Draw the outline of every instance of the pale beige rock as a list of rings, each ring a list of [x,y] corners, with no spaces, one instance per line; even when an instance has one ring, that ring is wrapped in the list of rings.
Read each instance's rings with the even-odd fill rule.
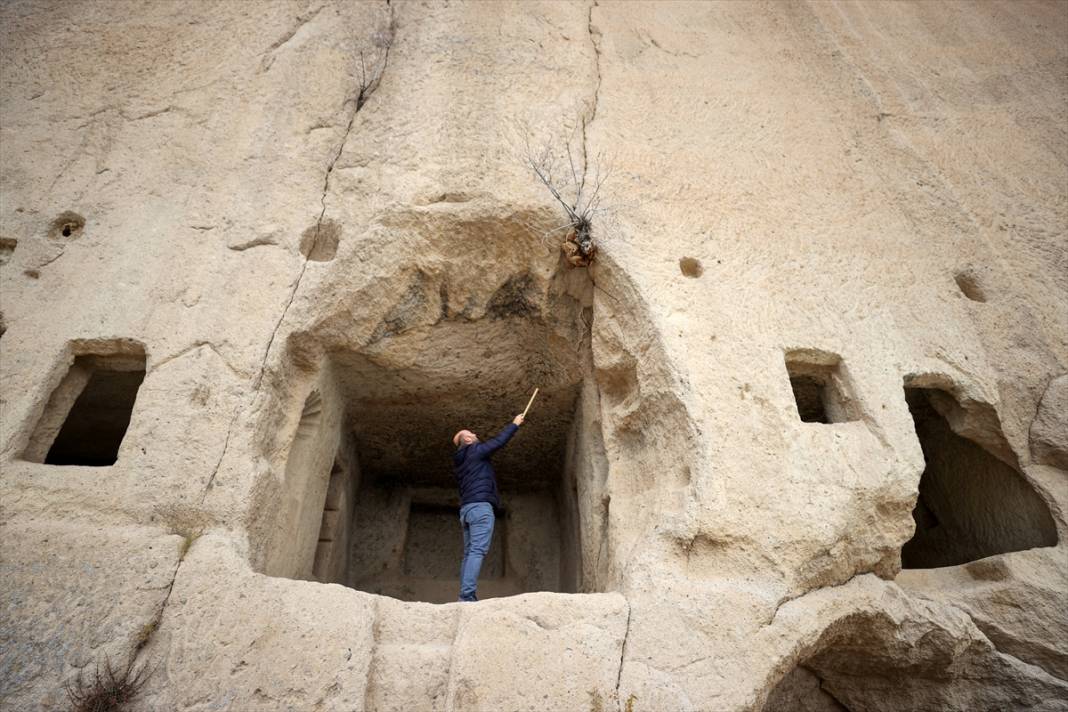
[[[453,647],[445,709],[462,710],[520,710],[610,708],[616,705],[616,688],[623,643],[627,632],[628,612],[626,602],[618,595],[563,596],[550,594],[529,594],[514,600],[497,600],[475,607],[462,605],[461,618]]]
[[[813,639],[801,634],[800,662],[821,679],[821,688],[847,709],[859,708],[877,710],[920,709],[971,710],[976,709],[1063,709],[1068,696],[1068,683],[997,649],[962,610],[908,597],[898,586],[864,575],[829,596],[832,589],[814,593],[781,608],[776,617],[786,626],[816,611],[806,608],[830,606],[819,615],[824,621],[821,632]],[[772,702],[779,698],[778,690],[771,695]]]
[[[1052,379],[1049,383],[1039,402],[1035,418],[1030,426],[1030,446],[1032,456],[1035,462],[1068,470],[1068,374]]]
[[[114,667],[122,668],[132,651],[151,634],[167,599],[179,559],[181,538],[141,527],[89,526],[83,523],[40,522],[24,517],[6,518],[0,528],[0,697],[6,710],[62,709],[68,702],[63,683],[72,682],[79,672],[88,679],[110,659]]]
[[[1066,709],[1068,579],[1063,384],[1068,365],[1068,191],[1068,54],[1065,3],[358,2],[314,1],[52,3],[15,0],[0,5],[0,565],[4,566],[0,707],[55,709],[75,671],[127,653],[156,668],[139,709],[561,710],[960,709]],[[488,436],[522,408],[534,387],[542,389],[527,422],[497,460],[505,509],[479,604],[455,604],[458,538],[448,438],[462,426]],[[66,377],[79,355],[144,351],[146,370],[113,466],[46,465],[51,441],[86,373]],[[589,269],[569,266],[558,246],[568,232],[560,209],[524,163],[528,137],[534,149],[571,147],[577,173],[613,168],[592,226],[597,253]],[[924,391],[945,437],[986,465],[941,479],[904,389]],[[902,547],[938,526],[976,535],[959,565],[902,571]],[[947,481],[969,482],[968,497],[927,497]]]
[[[151,678],[142,709],[194,709],[206,705],[245,710],[299,710],[314,707],[331,710],[362,709],[374,647],[375,601],[371,596],[340,587],[263,576],[252,573],[224,540],[211,534],[195,540],[180,567],[162,625],[146,652],[146,658],[168,661]]]

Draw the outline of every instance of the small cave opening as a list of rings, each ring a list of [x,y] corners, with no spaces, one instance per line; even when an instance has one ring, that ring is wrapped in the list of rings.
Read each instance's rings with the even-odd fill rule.
[[[453,434],[467,428],[484,441],[497,433],[523,409],[535,386],[540,390],[523,427],[493,458],[501,499],[491,545],[479,578],[479,599],[536,591],[583,592],[594,588],[596,560],[607,514],[603,505],[607,463],[600,430],[599,392],[593,378],[588,307],[570,296],[530,297],[538,288],[533,279],[521,276],[504,280],[479,318],[445,317],[443,306],[425,303],[449,291],[444,285],[422,285],[417,299],[406,293],[401,300],[406,310],[426,308],[441,315],[434,323],[412,328],[407,320],[388,315],[363,348],[328,348],[318,366],[310,404],[306,401],[286,460],[284,491],[262,570],[270,575],[334,583],[403,600],[442,603],[457,601],[463,536],[459,518],[459,495],[453,471]],[[546,313],[546,301],[561,313]]]
[[[143,349],[126,347],[121,353],[91,353],[74,356],[72,365],[52,393],[23,454],[24,460],[52,465],[71,465],[106,467],[115,464],[131,418],[138,391],[145,376],[146,358]]]
[[[840,357],[830,353],[806,349],[789,351],[785,355],[785,363],[799,418],[802,422],[826,424],[852,421],[859,418],[849,393]]]
[[[848,598],[822,610],[822,631],[814,641],[810,638],[782,665],[786,672],[776,680],[773,674],[761,712],[940,711],[1042,709],[1041,701],[1059,696],[1064,683],[1049,674],[1031,675],[1022,686],[1015,674],[1023,664],[987,642],[977,631],[971,632],[924,601],[890,594],[872,598]]]
[[[798,665],[780,680],[771,691],[761,712],[849,712],[847,708],[824,687],[822,679],[814,672],[803,665]]]
[[[981,303],[985,303],[987,300],[986,294],[976,273],[970,270],[965,270],[959,272],[954,275],[954,281],[963,295],[969,300]]]
[[[965,423],[966,411],[951,393],[940,388],[918,387],[906,384],[905,395],[924,457],[925,467],[919,482],[919,492],[913,515],[916,527],[914,536],[902,547],[902,566],[906,569],[923,569],[958,565],[998,554],[1046,546],[1055,546],[1057,542],[1056,526],[1046,503],[1014,465],[1007,463],[1004,453],[1000,458],[977,442],[958,433],[950,423]],[[984,430],[995,432],[1000,440],[1000,429],[988,423]]]
[[[15,238],[0,237],[0,265],[6,264],[11,258],[14,251],[18,244]]]

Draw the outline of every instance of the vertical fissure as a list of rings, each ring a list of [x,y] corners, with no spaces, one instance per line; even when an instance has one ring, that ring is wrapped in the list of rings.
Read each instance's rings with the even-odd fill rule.
[[[596,76],[596,80],[593,92],[593,99],[587,114],[583,116],[582,121],[583,182],[588,168],[587,127],[595,120],[599,103],[599,96],[602,79],[600,61],[601,56],[600,43],[598,39],[599,31],[594,28],[593,21],[593,9],[598,6],[597,0],[593,0],[588,9],[587,30],[594,52],[594,69]]]
[[[819,684],[818,690],[830,698],[830,702],[839,706],[839,712],[852,712],[850,708],[832,692],[829,688],[826,680],[813,669],[802,665],[801,668],[814,676]]]
[[[337,148],[326,169],[320,201],[321,209],[316,221],[315,232],[311,248],[303,258],[299,272],[280,315],[273,328],[266,347],[262,361],[252,388],[254,393],[259,389],[266,370],[267,363],[279,330],[298,292],[310,260],[310,255],[315,254],[315,247],[318,242],[324,217],[327,209],[327,199],[332,171],[343,152],[353,128],[356,117],[368,100],[378,87],[385,72],[394,36],[394,11],[392,5],[387,1],[388,14],[387,35],[380,68],[372,67],[370,79],[368,77],[361,52],[361,76],[355,96],[346,99],[342,106],[352,103],[353,108],[347,122],[345,131]],[[234,425],[241,411],[239,409],[230,419],[222,451],[205,488],[202,502],[212,488],[219,469],[227,451]]]
[[[387,38],[380,68],[372,67],[369,77],[362,53],[360,53],[361,75],[355,96],[346,99],[342,106],[352,103],[353,107],[348,119],[345,131],[333,156],[326,168],[320,201],[321,209],[316,222],[315,236],[309,254],[313,254],[321,232],[322,223],[327,209],[327,198],[329,191],[330,179],[335,166],[343,152],[353,128],[356,117],[379,85],[386,68],[393,39],[393,7],[387,3],[389,10],[389,18],[387,28]],[[309,256],[304,256],[300,271],[280,316],[271,334],[254,388],[260,385],[272,347],[279,329],[296,295],[310,260]]]
[[[138,639],[133,654],[134,660],[149,644],[161,625],[164,614],[172,594],[181,567],[196,537],[192,535],[185,535],[183,539],[179,556],[171,576],[167,591],[154,617],[147,623],[142,628],[138,635]]]
[[[624,663],[630,628],[632,612],[632,607],[629,601],[626,601],[627,605],[627,618],[624,637],[621,647],[621,651],[615,687],[615,698],[620,712],[624,712],[625,708],[623,700],[620,699],[620,688],[622,676],[622,671]]]
[[[380,606],[378,597],[371,597],[371,605],[373,618],[372,627],[372,638],[364,689],[364,704],[363,709],[367,712],[373,712],[376,708],[374,702],[375,684],[374,679],[377,655],[381,640],[380,619]]]

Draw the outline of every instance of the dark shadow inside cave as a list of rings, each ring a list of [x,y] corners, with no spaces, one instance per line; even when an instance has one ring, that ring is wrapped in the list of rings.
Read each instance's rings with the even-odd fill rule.
[[[584,559],[585,552],[599,551],[598,537],[603,535],[605,462],[599,422],[598,391],[592,377],[589,328],[578,307],[575,318],[562,325],[534,308],[503,309],[493,300],[485,318],[447,320],[382,335],[361,349],[335,349],[327,351],[289,449],[276,529],[264,568],[266,574],[334,583],[410,601],[447,602],[457,600],[462,543],[458,494],[452,470],[453,434],[464,427],[484,440],[494,435],[522,409],[536,385],[540,390],[526,422],[508,445],[493,456],[502,502],[479,584],[480,599],[536,591],[576,592],[590,589],[583,576],[594,563]],[[514,280],[501,287],[507,298],[515,290]]]
[[[124,353],[81,354],[75,357],[71,366],[51,395],[23,454],[23,460],[51,465],[68,465],[107,467],[115,464],[129,425],[138,392],[146,373],[146,357],[142,349],[123,344]]]
[[[1045,546],[1054,546],[1057,542],[1056,528],[1047,505],[1017,469],[992,454],[975,442],[956,433],[943,413],[949,408],[961,408],[950,393],[940,389],[905,386],[905,395],[925,459],[925,468],[919,483],[919,494],[913,514],[916,524],[915,534],[902,548],[902,568],[932,568],[957,565],[997,554]]]

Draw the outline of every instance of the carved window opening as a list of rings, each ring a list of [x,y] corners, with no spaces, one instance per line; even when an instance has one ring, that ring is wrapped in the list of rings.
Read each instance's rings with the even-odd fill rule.
[[[825,352],[810,350],[788,351],[785,356],[786,367],[798,414],[801,422],[828,424],[857,420],[859,416],[856,406],[850,396],[840,357]]]
[[[138,391],[145,376],[145,354],[142,349],[139,353],[105,354],[82,354],[75,357],[72,366],[50,396],[23,456],[25,460],[52,465],[71,465],[106,467],[115,464],[130,422]]]

